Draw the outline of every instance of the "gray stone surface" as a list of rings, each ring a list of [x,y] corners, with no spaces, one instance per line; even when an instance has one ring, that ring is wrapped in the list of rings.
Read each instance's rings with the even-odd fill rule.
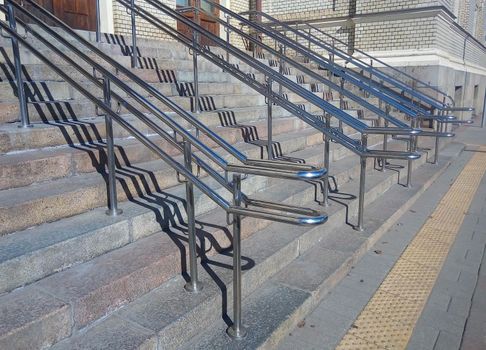
[[[113,350],[117,349],[132,350],[157,350],[157,338],[154,333],[140,326],[115,317],[111,317],[102,321],[95,327],[87,330],[81,334],[75,336],[57,344],[51,349],[56,350]]]
[[[322,301],[305,319],[305,327],[296,327],[289,332],[293,335],[287,336],[279,345],[279,349],[291,348],[294,343],[302,346],[298,349],[334,348],[338,343],[377,289],[395,262],[420,228],[459,172],[471,155],[466,155],[459,158],[435,181],[433,186],[422,195],[413,206],[406,211],[402,212],[403,216],[399,217],[396,223],[389,228],[385,235],[379,238],[367,254],[351,269],[347,275]],[[439,337],[440,330],[427,324],[424,319],[419,322],[421,326],[420,331],[415,333],[410,343],[410,349],[426,349],[429,345],[432,349]],[[454,311],[454,315],[459,315],[464,307],[464,299],[458,299],[453,303],[451,297],[442,295],[436,298],[436,302],[442,305],[443,315],[435,314],[444,318],[444,326],[448,325],[451,330],[460,328],[452,315],[447,314],[447,310]],[[445,150],[444,154],[455,156],[460,150],[459,146],[453,144]],[[427,175],[418,171],[414,176],[416,185],[426,180]],[[381,213],[387,213],[378,209],[374,212],[371,205],[367,210],[374,219]],[[459,280],[460,270],[455,270],[455,281]],[[389,190],[385,196],[393,196],[393,191]],[[444,330],[442,338],[451,335]],[[337,326],[329,326],[337,323]],[[311,323],[314,327],[310,328]]]
[[[469,312],[462,340],[461,349],[466,350],[486,349],[486,268],[486,254],[484,254],[482,261],[477,285],[476,285]],[[481,227],[485,227],[481,225]]]
[[[35,290],[17,290],[7,295],[0,297],[0,349],[35,349],[46,348],[71,334],[72,321],[71,320],[71,309],[69,305],[45,293]]]
[[[218,323],[220,327],[215,327],[210,330],[199,338],[197,338],[186,348],[197,349],[254,349],[263,345],[277,328],[281,322],[291,316],[299,306],[303,303],[310,297],[310,293],[290,288],[279,284],[267,283],[246,300],[243,309],[244,321],[244,325],[250,330],[245,338],[239,341],[232,341],[225,332],[226,326],[222,323]]]

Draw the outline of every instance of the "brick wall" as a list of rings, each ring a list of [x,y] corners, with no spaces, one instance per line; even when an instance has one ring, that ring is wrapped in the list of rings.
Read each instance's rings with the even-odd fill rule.
[[[131,34],[131,17],[127,12],[124,6],[115,1],[113,2],[114,25],[115,34],[121,34],[126,35]],[[148,23],[144,19],[137,18],[137,33],[140,37],[161,39],[166,40],[170,40],[170,37],[162,31],[156,29],[153,25]],[[137,1],[136,4],[141,7],[149,11],[153,14],[162,19],[166,23],[173,27],[177,27],[175,21],[154,8],[143,1]],[[175,9],[175,0],[163,0],[162,2]]]
[[[427,49],[434,46],[437,23],[436,19],[432,18],[419,18],[413,19],[365,23],[360,23],[356,25],[356,46],[366,51],[411,50]]]

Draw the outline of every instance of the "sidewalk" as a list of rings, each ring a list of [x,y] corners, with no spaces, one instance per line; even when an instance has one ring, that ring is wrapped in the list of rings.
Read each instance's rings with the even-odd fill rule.
[[[469,162],[478,153],[476,145],[486,145],[486,130],[475,127],[463,127],[458,132],[456,141],[468,145],[465,150],[421,197],[410,211],[404,214],[396,225],[387,232],[380,240],[336,287],[327,295],[313,312],[300,322],[279,345],[279,349],[379,349],[387,348],[430,349],[486,349],[486,268],[481,268],[481,276],[478,281],[479,268],[484,257],[486,238],[486,176],[482,177],[478,187],[468,199],[460,195],[450,196],[451,186],[462,173],[467,164],[471,165],[486,157],[476,157],[473,162]],[[411,242],[416,245],[414,238],[430,221],[430,215],[436,211],[438,205],[448,192],[449,205],[453,207],[465,200],[472,201],[463,218],[462,224],[458,226],[447,250],[442,249],[444,256],[440,258],[439,253],[423,252],[424,265],[439,261],[440,265],[429,289],[424,282],[411,288],[409,284],[402,284],[407,291],[399,290],[402,271],[393,277],[394,267],[407,261],[402,255]],[[417,302],[421,296],[425,298],[426,304]],[[415,310],[417,303],[421,307]],[[397,300],[404,301],[397,304]]]

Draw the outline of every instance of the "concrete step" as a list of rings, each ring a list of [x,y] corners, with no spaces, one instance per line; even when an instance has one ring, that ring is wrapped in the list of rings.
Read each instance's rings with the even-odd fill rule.
[[[30,152],[17,152],[0,156],[0,167],[2,171],[0,178],[0,190],[17,187],[27,186],[36,183],[93,172],[104,171],[106,164],[106,143],[102,141],[94,141],[80,145],[69,145],[62,147],[52,147]],[[157,160],[158,156],[134,138],[115,139],[116,151],[116,160],[118,168],[134,166],[139,163]],[[266,138],[267,124],[265,120],[259,120],[240,126],[236,125],[231,127],[213,128],[220,137],[232,144],[247,142],[251,144],[262,140],[259,138]],[[279,118],[273,129],[274,136],[285,133],[293,133],[298,138],[296,132],[306,127],[303,122],[295,118]],[[148,137],[171,155],[179,154],[178,150],[158,135]],[[217,148],[216,144],[203,134],[199,137],[208,147]],[[252,153],[250,148],[246,148],[247,152]],[[254,156],[259,155],[253,151]]]
[[[51,231],[44,227],[36,236],[45,237],[43,243],[29,239],[34,232],[25,231],[16,243],[17,247],[26,248],[19,257],[24,261],[48,258],[45,266],[59,261],[60,249],[72,259],[79,259],[84,253],[86,257],[91,253],[78,248],[77,253],[72,252],[77,247],[101,247],[101,244],[93,245],[88,243],[96,237],[105,244],[117,244],[121,246],[127,243],[129,234],[136,242],[46,278],[36,283],[7,295],[15,295],[20,299],[32,289],[45,291],[54,295],[61,300],[69,300],[73,312],[74,332],[96,319],[158,286],[166,279],[180,273],[181,265],[180,251],[185,246],[183,203],[174,203],[182,194],[172,196],[169,191],[169,208],[156,206],[148,200],[145,210],[138,206],[131,210],[132,203],[122,204],[129,221],[121,216],[110,226],[103,230],[98,227],[109,221],[100,209],[95,211],[88,218],[88,214],[51,224]],[[230,246],[225,215],[221,210],[215,210],[199,216],[199,222],[202,226],[201,237],[205,242],[207,255],[213,255]],[[315,189],[307,184],[297,183],[282,190],[281,184],[276,183],[268,187],[277,197],[277,201],[291,203],[312,203],[315,197]],[[358,170],[355,159],[347,159],[341,163],[339,179],[344,182],[355,176]],[[271,223],[245,217],[243,236],[248,238]],[[26,340],[21,326],[13,326],[5,340],[6,344],[13,344],[20,339]],[[165,233],[156,233],[144,238],[149,234],[160,230],[161,220],[155,211],[161,211],[163,219],[171,229]],[[18,303],[9,303],[7,315],[12,315],[18,311]],[[36,325],[49,329],[48,325],[42,325],[43,317],[49,323],[49,315],[38,316]],[[244,186],[255,189],[254,178],[249,178]],[[30,342],[45,342],[49,341],[42,338],[29,339]],[[28,313],[33,305],[28,304],[22,311]],[[90,220],[88,225],[80,225],[85,219]],[[3,323],[11,326],[11,320],[5,319]],[[185,272],[185,260],[182,258],[182,268]],[[23,264],[17,263],[18,271],[26,271],[19,267]],[[67,228],[71,226],[76,227],[73,233]],[[16,251],[11,247],[6,252]],[[99,222],[93,218],[102,218]],[[63,256],[61,262],[68,257]]]
[[[116,312],[100,323],[96,323],[82,332],[56,345],[55,349],[93,349],[107,341],[108,334],[113,340],[118,338],[112,336],[121,331],[112,319],[130,322],[134,325],[140,326],[150,334],[149,338],[158,337],[158,346],[167,349],[179,348],[185,343],[230,312],[231,288],[231,255],[224,250],[217,255],[205,257],[200,270],[205,287],[200,293],[193,295],[185,293],[181,290],[184,279],[177,277]],[[250,236],[243,234],[244,288],[243,292],[245,296],[256,290],[268,279],[324,238],[338,233],[337,229],[346,218],[346,207],[337,203],[329,207],[330,221],[319,228],[299,227],[290,228],[286,225],[273,223]],[[387,173],[370,176],[367,187],[369,203],[386,191],[397,181],[397,174]],[[276,200],[291,196],[292,202],[297,204],[306,203],[312,206],[313,192],[309,190],[306,198],[300,195],[301,191],[294,188],[283,189],[277,185],[271,196]],[[340,194],[353,193],[356,189],[356,180],[340,187]],[[350,213],[356,211],[356,199],[345,195],[342,202],[348,206]],[[225,327],[221,328],[221,324],[217,324],[217,331],[224,333]],[[263,313],[268,317],[273,313],[269,310]],[[230,244],[228,236],[227,242],[222,248]],[[245,222],[242,227],[252,226]],[[342,163],[348,170],[350,165]],[[117,342],[114,347],[122,346]],[[356,175],[350,176],[356,179]],[[131,348],[139,348],[137,345]]]
[[[94,116],[97,113],[95,105],[87,99],[77,97],[72,99],[58,100],[51,98],[40,100],[28,104],[29,116],[32,121],[44,121],[42,122],[75,119]],[[261,106],[265,104],[265,100],[264,96],[255,94],[226,94],[222,95],[200,95],[199,105],[202,111],[212,111],[223,108],[239,108],[251,106]],[[9,102],[0,102],[0,124],[5,123],[19,121],[19,105],[18,101],[11,101]],[[184,110],[191,111],[195,102],[193,97],[175,96],[170,99]],[[157,108],[163,112],[171,112],[172,110],[163,103],[153,97],[148,97],[147,100],[153,103]],[[140,111],[147,112],[147,109],[138,105],[131,97],[125,99]],[[126,108],[121,108],[121,113],[127,113]]]
[[[77,263],[85,261],[120,246],[147,236],[159,230],[161,223],[160,217],[154,214],[155,209],[150,209],[156,205],[142,198],[135,203],[129,202],[120,204],[124,211],[123,215],[114,219],[105,215],[103,207],[89,212],[55,222],[45,224],[9,235],[0,238],[0,272],[5,275],[15,275],[15,277],[5,281],[0,287],[0,293],[35,281],[56,271],[60,271]],[[358,176],[358,163],[355,157],[348,157],[333,164],[332,175],[336,183],[341,185]],[[301,162],[304,158],[307,163],[323,166],[322,145],[316,145],[290,154],[285,159]],[[184,193],[171,196],[175,199],[184,197]],[[185,210],[181,206],[182,216]],[[261,227],[261,223],[252,226]],[[209,217],[205,221],[209,223]]]
[[[0,216],[2,224],[0,228],[0,233],[3,234],[43,223],[57,220],[84,212],[93,208],[105,205],[106,199],[106,184],[104,178],[97,173],[90,173],[79,176],[68,177],[49,182],[0,191]],[[177,181],[174,170],[167,168],[163,162],[155,161],[150,163],[134,167],[130,166],[118,171],[118,187],[119,199],[122,201],[161,189],[175,185]],[[322,136],[315,131],[307,129],[294,134],[290,133],[283,136],[281,143],[278,137],[274,141],[279,143],[279,150],[283,155],[322,142]],[[253,147],[253,158],[257,158],[264,153],[258,144],[257,147]],[[15,219],[19,213],[27,213],[21,221]],[[252,146],[245,143],[246,147]]]
[[[20,129],[14,124],[8,124],[0,125],[0,153],[5,153],[65,145],[75,145],[84,144],[96,141],[102,141],[105,137],[104,117],[96,117],[92,117],[45,123],[35,123],[33,128],[25,129]],[[199,121],[209,127],[245,125],[266,118],[267,110],[266,105],[240,108],[225,108],[207,112],[201,112],[197,117]],[[150,133],[146,126],[135,117],[128,115],[123,115],[124,118],[145,133]],[[125,138],[130,135],[115,122],[114,127],[114,138]],[[279,107],[273,109],[275,119],[290,116],[288,112]],[[173,113],[167,113],[170,117],[183,127],[189,128],[189,124],[180,117]]]
[[[25,82],[27,101],[45,101],[75,99],[85,99],[82,95],[68,83],[63,81],[31,81]],[[241,84],[231,83],[199,83],[199,91],[201,95],[227,95],[246,93],[250,93],[251,89],[246,87]],[[148,84],[153,88],[168,97],[194,96],[194,89],[192,83],[176,83],[154,82]],[[18,102],[16,84],[6,81],[0,83],[0,101],[4,102],[11,101]],[[95,87],[93,83],[86,80],[77,82],[86,89],[99,98],[103,97],[101,89]],[[144,97],[148,97],[150,94],[139,88],[137,84],[129,81],[125,83],[131,88],[138,92]],[[128,95],[113,84],[113,90],[119,95],[123,97]]]
[[[260,288],[251,293],[245,291],[248,296],[243,301],[243,321],[249,331],[248,336],[237,343],[229,338],[224,331],[227,325],[221,318],[212,323],[208,323],[206,328],[198,330],[198,336],[178,348],[187,349],[226,349],[231,348],[272,349],[317,305],[322,297],[326,294],[351,270],[353,266],[366,252],[389,228],[393,226],[403,213],[410,209],[423,192],[434,183],[437,178],[460,153],[464,149],[462,145],[455,144],[448,148],[447,155],[438,166],[427,164],[417,170],[415,175],[416,185],[412,190],[397,186],[391,188],[381,196],[379,200],[369,204],[367,208],[368,216],[373,218],[368,223],[365,231],[359,233],[346,225],[321,235],[321,239],[305,250],[297,248],[296,258],[270,278],[263,282]],[[244,284],[251,284],[257,277],[251,274],[254,267],[243,275]],[[129,319],[138,321],[142,325],[147,326],[139,317],[126,314],[121,310],[119,314]],[[159,332],[159,341],[164,341],[165,333]],[[208,277],[207,281],[214,284],[214,280]],[[232,288],[225,282],[227,289]],[[230,306],[226,311],[230,315]]]

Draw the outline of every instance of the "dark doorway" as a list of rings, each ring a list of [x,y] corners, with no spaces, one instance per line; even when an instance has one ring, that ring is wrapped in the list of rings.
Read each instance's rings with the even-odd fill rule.
[[[205,13],[202,13],[200,17],[201,22],[201,26],[215,35],[219,37],[220,32],[219,29],[219,25],[216,21],[212,16],[219,17],[219,11],[205,1],[201,1],[201,7]],[[180,22],[177,22],[177,30],[182,33],[187,37],[192,38],[192,30],[187,26]],[[177,8],[192,6],[195,6],[195,0],[177,0]],[[212,44],[211,40],[206,37],[201,36],[201,44],[211,46]],[[194,14],[192,11],[183,13],[183,15],[192,20],[194,20]],[[210,14],[212,15],[207,15],[206,13]]]

